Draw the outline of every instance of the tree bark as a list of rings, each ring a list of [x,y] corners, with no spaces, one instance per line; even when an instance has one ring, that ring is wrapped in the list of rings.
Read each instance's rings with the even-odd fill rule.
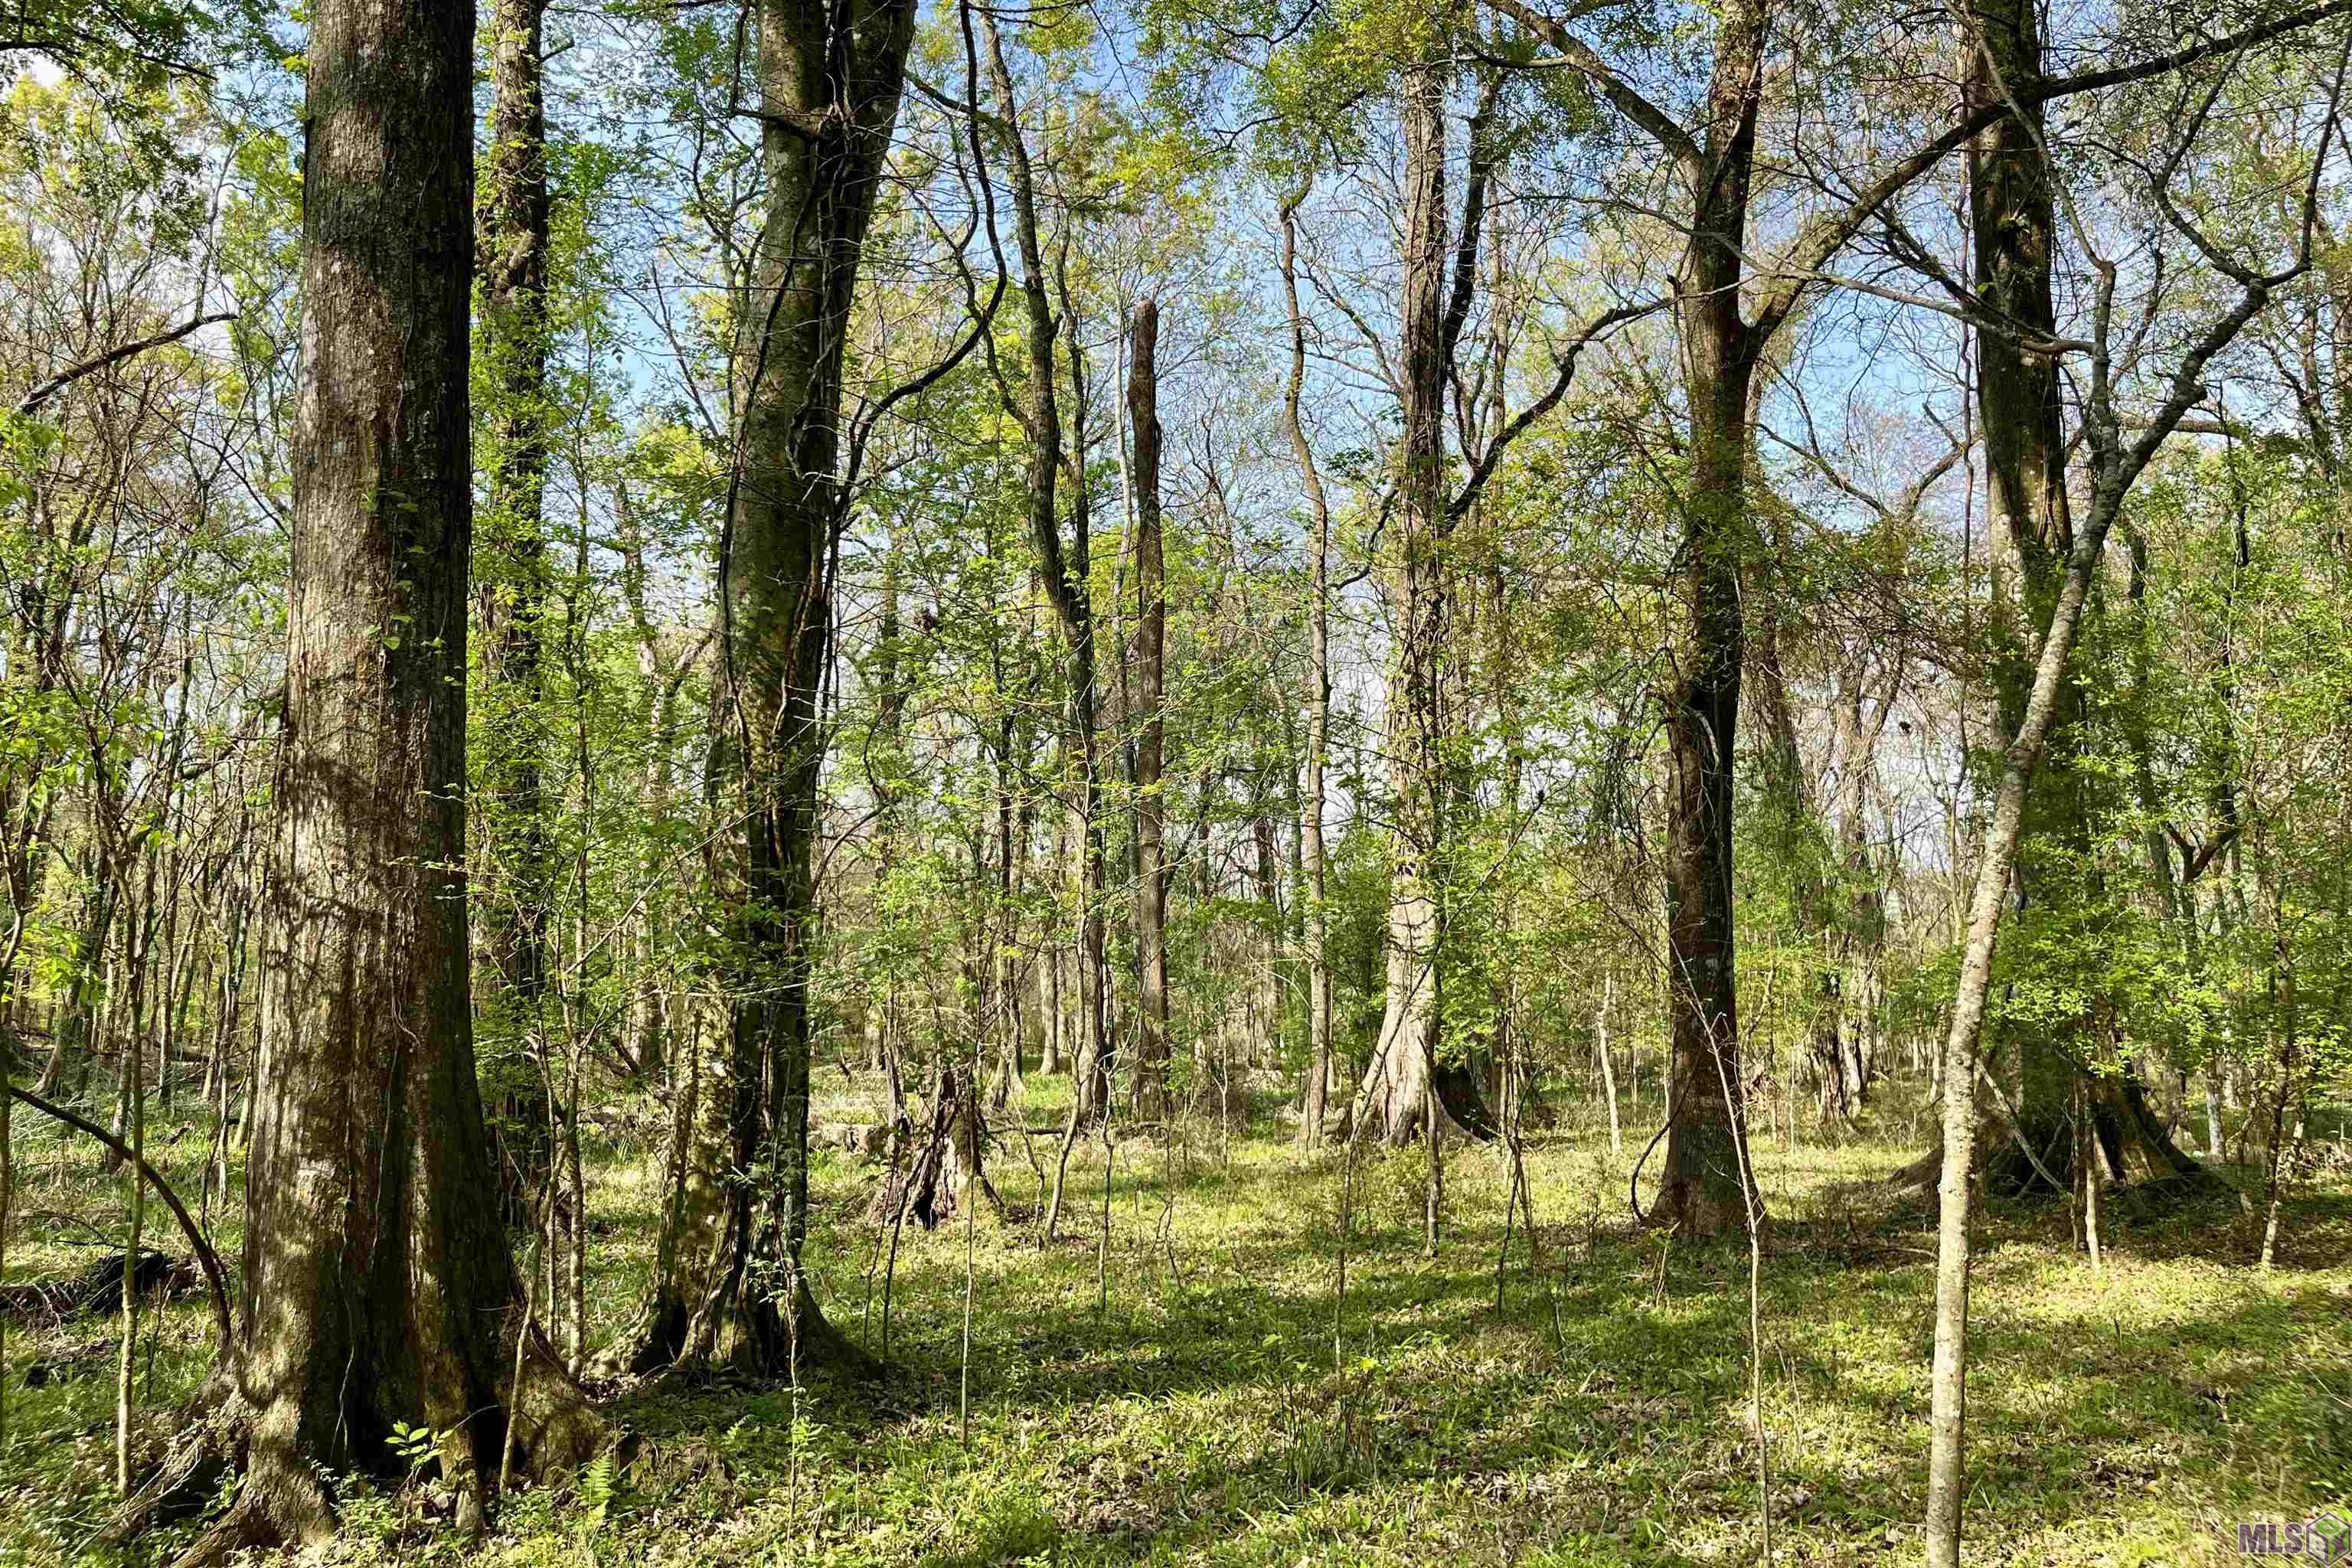
[[[1304,184],[1283,204],[1281,266],[1291,341],[1291,364],[1285,395],[1285,423],[1309,503],[1312,532],[1307,613],[1309,689],[1298,831],[1303,932],[1307,974],[1308,1061],[1298,1131],[1300,1143],[1310,1148],[1322,1142],[1331,1074],[1333,993],[1328,958],[1324,816],[1332,683],[1328,637],[1330,520],[1328,498],[1301,415],[1307,358],[1306,326],[1297,292],[1296,215],[1307,192]]]
[[[1009,65],[994,15],[982,11],[991,76],[1008,152],[1016,241],[1022,264],[1027,381],[1025,400],[1000,387],[1028,437],[1027,497],[1030,530],[1039,559],[1041,578],[1064,637],[1070,728],[1077,745],[1081,794],[1078,814],[1083,876],[1078,986],[1082,1019],[1077,1081],[1073,1086],[1074,1115],[1082,1121],[1107,1112],[1112,1066],[1108,1016],[1109,993],[1104,909],[1108,880],[1102,803],[1096,628],[1090,582],[1090,542],[1085,486],[1076,487],[1068,548],[1065,549],[1055,498],[1065,459],[1065,429],[1056,387],[1055,346],[1063,326],[1052,305],[1034,172]]]
[[[1977,869],[1963,959],[1943,1060],[1943,1154],[1938,1189],[1939,1215],[1934,1361],[1931,1376],[1930,1469],[1927,1507],[1927,1556],[1934,1568],[1958,1568],[1964,1489],[1966,1339],[1969,1300],[1970,1176],[1976,1137],[1975,1072],[1995,944],[2015,860],[2029,787],[2045,746],[2088,588],[2106,532],[2105,518],[2095,517],[2093,526],[2075,541],[2019,729],[2009,745]]]
[[[1399,1146],[1420,1133],[1432,1110],[1442,1110],[1460,1130],[1483,1139],[1496,1130],[1473,1073],[1443,1057],[1441,988],[1444,716],[1442,710],[1449,613],[1445,545],[1454,526],[1445,495],[1444,390],[1466,293],[1452,311],[1447,303],[1448,258],[1475,279],[1477,218],[1482,202],[1475,169],[1459,252],[1450,246],[1445,179],[1448,68],[1443,49],[1433,47],[1406,66],[1401,89],[1405,195],[1400,393],[1404,424],[1399,460],[1396,554],[1389,584],[1396,627],[1385,727],[1393,814],[1382,1020],[1377,1047],[1356,1092],[1351,1126],[1377,1118],[1383,1142]]]
[[[321,1473],[393,1464],[384,1441],[398,1421],[430,1427],[464,1523],[477,1521],[510,1421],[530,1468],[584,1460],[603,1429],[549,1356],[524,1357],[524,1386],[510,1386],[520,1291],[497,1205],[472,1050],[465,874],[466,597],[471,521],[468,404],[473,6],[465,0],[329,0],[312,15],[304,221],[304,382],[291,460],[295,479],[280,808],[247,1176],[243,1321],[234,1383],[249,1408],[249,1471],[222,1539],[289,1543],[323,1539],[333,1526]]]
[[[845,506],[841,417],[844,357],[861,258],[901,100],[916,16],[911,0],[865,0],[842,7],[804,0],[755,0],[757,66],[769,213],[755,248],[735,347],[737,456],[719,569],[720,665],[711,715],[721,797],[740,801],[742,838],[713,844],[711,883],[726,907],[731,942],[719,975],[726,1017],[698,1022],[698,1089],[674,1129],[672,1193],[700,1195],[672,1209],[678,1234],[662,1242],[675,1267],[656,1283],[633,1358],[638,1366],[724,1359],[771,1375],[820,1357],[855,1354],[825,1321],[804,1276],[812,1038],[808,1000],[816,913],[815,866],[825,733],[821,695],[830,656],[834,538]]]
[[[1742,670],[1741,562],[1749,545],[1748,424],[1754,370],[1767,334],[1742,319],[1740,302],[1747,219],[1767,21],[1761,5],[1743,0],[1725,12],[1716,46],[1706,132],[1693,185],[1694,222],[1678,283],[1685,395],[1690,427],[1688,473],[1682,502],[1683,608],[1688,628],[1665,725],[1671,758],[1667,879],[1673,1112],[1654,1223],[1692,1237],[1742,1235],[1764,1207],[1748,1177],[1737,1005],[1732,878],[1735,748]]]
[[[524,1223],[533,1209],[529,1191],[549,1181],[554,1164],[541,1076],[527,1058],[548,1048],[541,1014],[547,980],[547,935],[554,876],[541,756],[543,731],[541,639],[550,585],[542,519],[547,460],[548,258],[551,214],[541,57],[544,0],[494,0],[491,142],[477,212],[475,258],[480,286],[480,345],[495,402],[485,411],[489,462],[472,574],[478,620],[484,711],[475,726],[490,832],[489,955],[498,988],[478,1011],[493,1032],[488,1094],[498,1172],[509,1223]]]
[[[1133,434],[1139,616],[1137,637],[1138,704],[1142,713],[1136,750],[1137,852],[1136,931],[1139,970],[1138,1071],[1146,1116],[1157,1116],[1164,1108],[1168,1098],[1169,1037],[1169,971],[1166,931],[1168,884],[1165,864],[1162,776],[1165,744],[1164,697],[1166,614],[1160,488],[1162,435],[1158,411],[1157,347],[1159,311],[1156,300],[1148,297],[1136,307],[1131,334],[1127,404]]]

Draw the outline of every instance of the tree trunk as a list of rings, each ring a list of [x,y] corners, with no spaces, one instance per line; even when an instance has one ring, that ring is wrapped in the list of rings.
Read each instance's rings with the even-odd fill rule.
[[[547,460],[548,268],[550,204],[541,58],[543,0],[494,0],[492,138],[477,214],[476,265],[480,285],[481,352],[495,401],[485,412],[488,470],[471,578],[479,620],[482,708],[475,724],[489,847],[488,954],[499,984],[478,1010],[490,1030],[489,1121],[509,1224],[526,1224],[534,1208],[530,1194],[551,1179],[555,1162],[541,1073],[527,1058],[551,1048],[543,1015],[553,869],[541,757],[544,729],[541,642],[550,585],[542,519]]]
[[[962,1205],[983,1200],[1001,1213],[1003,1203],[984,1173],[984,1153],[987,1133],[981,1110],[979,1087],[968,1065],[942,1067],[931,1096],[929,1111],[911,1160],[899,1166],[877,1192],[867,1209],[867,1219],[885,1226],[910,1217],[928,1231],[962,1211]]]
[[[1978,865],[1963,958],[1948,1037],[1945,1044],[1943,1144],[1938,1195],[1939,1218],[1927,1524],[1927,1558],[1936,1568],[1958,1568],[1964,1492],[1966,1338],[1969,1300],[1970,1177],[1976,1136],[1975,1102],[1978,1055],[1996,938],[2008,895],[2030,784],[2047,740],[2089,584],[2105,534],[2105,518],[2095,515],[2093,526],[2075,542],[2020,728],[2009,746]]]
[[[1443,1058],[1440,878],[1444,875],[1443,689],[1449,616],[1445,543],[1453,527],[1445,497],[1444,394],[1458,313],[1447,310],[1448,216],[1445,186],[1447,65],[1434,47],[1405,67],[1402,89],[1406,195],[1401,353],[1403,429],[1399,465],[1396,554],[1389,584],[1396,627],[1385,721],[1393,813],[1382,1019],[1378,1044],[1356,1094],[1351,1126],[1377,1118],[1383,1142],[1399,1146],[1418,1134],[1431,1108],[1441,1109],[1462,1131],[1485,1139],[1496,1130],[1472,1072]],[[1465,210],[1465,251],[1475,268],[1476,198]]]
[[[1159,314],[1156,300],[1146,297],[1136,309],[1131,336],[1128,403],[1134,444],[1134,486],[1139,610],[1137,639],[1138,703],[1142,714],[1136,751],[1137,889],[1135,909],[1139,972],[1139,1076],[1146,1116],[1157,1116],[1166,1108],[1169,1058],[1169,972],[1166,932],[1168,881],[1165,867],[1162,773],[1165,743],[1164,695],[1166,608],[1160,495],[1161,429],[1159,418],[1156,356]]]
[[[278,837],[247,1178],[244,1310],[234,1385],[250,1406],[250,1468],[221,1541],[294,1542],[324,1539],[333,1523],[322,1473],[397,1467],[384,1442],[396,1422],[430,1427],[464,1524],[477,1521],[511,1420],[530,1468],[584,1460],[603,1430],[550,1357],[524,1357],[524,1387],[509,1386],[520,1290],[497,1206],[471,1040],[465,873],[466,599],[470,524],[468,395],[473,6],[459,0],[331,0],[312,14],[304,222],[304,388],[294,441],[288,668]]]
[[[1307,358],[1306,326],[1298,298],[1296,260],[1296,212],[1307,192],[1304,184],[1283,205],[1281,267],[1291,339],[1291,365],[1285,397],[1285,421],[1310,506],[1312,535],[1307,621],[1309,666],[1303,790],[1298,826],[1304,938],[1307,973],[1308,1064],[1298,1132],[1300,1142],[1311,1148],[1322,1142],[1332,1068],[1332,975],[1328,960],[1325,842],[1326,770],[1332,688],[1328,634],[1330,521],[1328,499],[1301,415]]]
[[[1033,169],[1011,74],[994,16],[982,12],[992,79],[1008,150],[1026,330],[1027,397],[1020,403],[1004,395],[1028,437],[1027,496],[1030,529],[1039,559],[1043,582],[1064,637],[1070,725],[1077,743],[1081,789],[1079,852],[1083,864],[1078,991],[1083,1019],[1073,1103],[1081,1121],[1107,1113],[1112,1066],[1108,1020],[1109,995],[1104,907],[1108,888],[1097,712],[1096,629],[1090,587],[1089,533],[1086,487],[1076,486],[1069,545],[1065,549],[1055,500],[1065,458],[1063,419],[1056,390],[1055,346],[1062,324],[1053,311]]]
[[[1732,879],[1735,748],[1743,652],[1739,568],[1752,531],[1748,512],[1748,416],[1759,337],[1740,316],[1740,287],[1765,24],[1759,6],[1743,2],[1726,12],[1712,68],[1703,176],[1694,182],[1695,221],[1678,286],[1690,437],[1686,492],[1682,499],[1684,609],[1688,633],[1667,705],[1666,731],[1672,763],[1668,826],[1669,1004],[1672,1030],[1671,1121],[1654,1223],[1696,1237],[1746,1234],[1750,1212],[1764,1213],[1749,1181],[1738,1045]]]
[[[845,505],[841,420],[844,354],[861,257],[900,101],[916,15],[910,0],[868,0],[843,8],[803,0],[756,0],[758,70],[769,215],[756,247],[734,354],[740,416],[727,543],[720,561],[720,668],[711,715],[721,789],[741,800],[742,839],[712,847],[712,883],[731,923],[723,1047],[707,1022],[697,1045],[703,1081],[694,1114],[681,1112],[673,1190],[725,1189],[714,1239],[706,1205],[684,1205],[671,1255],[696,1268],[656,1281],[635,1363],[726,1360],[772,1374],[823,1355],[854,1354],[825,1322],[803,1275],[812,1044],[809,1007],[816,916],[815,861],[825,735],[821,697],[830,656],[833,540]],[[724,1138],[712,1137],[711,1116],[724,1114]],[[719,1168],[686,1169],[719,1155]]]
[[[1596,1013],[1595,1024],[1603,1091],[1607,1102],[1612,1153],[1622,1155],[1623,1146],[1616,1083],[1612,1055],[1609,1023],[1613,999],[1613,973],[1604,973],[1604,996]]]
[[[1996,588],[1993,636],[2008,651],[1995,682],[2002,734],[2019,735],[2042,666],[2033,649],[2046,646],[2069,581],[2077,533],[2068,493],[2062,385],[2056,356],[2028,352],[2023,341],[2055,336],[2051,260],[2059,237],[2053,175],[2048,164],[2041,104],[2023,92],[2043,79],[2040,13],[2019,0],[2003,0],[1979,10],[1968,94],[1971,109],[2016,103],[1969,145],[1971,228],[1982,305],[1995,324],[1975,331],[1979,408],[1994,528],[2016,556],[2020,583],[2015,599]],[[2136,1067],[2090,1074],[2087,1059],[2105,1047],[2086,1030],[2060,1026],[2011,1030],[2014,1123],[1987,1147],[1980,1179],[1989,1191],[2066,1197],[2077,1183],[2071,1113],[2081,1077],[2111,1178],[2174,1177],[2200,1184],[2211,1180],[2149,1112]],[[2026,800],[2015,890],[2021,908],[2030,897],[2082,897],[2030,851],[2036,838],[2053,837],[2066,860],[2089,859],[2093,778],[2075,767],[2074,728],[2087,713],[2086,697],[2072,668],[2061,666],[2046,742],[2047,761]],[[2130,474],[2115,482],[2095,466],[2093,510],[2101,547]],[[1935,1182],[1948,1138],[1895,1177],[1897,1185],[1917,1187]]]

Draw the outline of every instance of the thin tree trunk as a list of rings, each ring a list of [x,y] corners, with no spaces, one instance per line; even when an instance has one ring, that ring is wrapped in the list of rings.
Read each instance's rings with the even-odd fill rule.
[[[1622,1156],[1623,1145],[1613,1066],[1609,1023],[1613,999],[1613,972],[1604,973],[1604,996],[1596,1015],[1596,1030],[1604,1095],[1607,1100],[1612,1152]]]
[[[1328,955],[1324,816],[1332,682],[1328,637],[1330,520],[1328,498],[1301,414],[1307,360],[1306,321],[1300,308],[1297,278],[1297,211],[1308,191],[1304,184],[1283,203],[1281,266],[1291,342],[1291,362],[1285,395],[1285,423],[1309,502],[1312,533],[1307,613],[1309,680],[1303,790],[1298,826],[1304,936],[1307,971],[1308,1065],[1298,1133],[1302,1145],[1314,1148],[1323,1140],[1332,1066],[1333,987]]]
[[[121,1282],[121,1342],[116,1399],[116,1481],[119,1493],[128,1498],[132,1487],[131,1457],[134,1355],[138,1331],[137,1282],[145,1215],[145,1167],[144,1047],[134,1030],[126,1059],[127,1091],[131,1103],[129,1117],[129,1157],[130,1215]]]
[[[1136,825],[1137,885],[1135,914],[1139,973],[1139,1078],[1147,1117],[1163,1113],[1168,1098],[1169,1019],[1167,921],[1168,879],[1165,866],[1162,773],[1165,744],[1164,695],[1166,615],[1160,490],[1161,432],[1158,411],[1157,347],[1159,311],[1155,299],[1146,298],[1136,308],[1132,328],[1127,400],[1133,437],[1139,615],[1137,639],[1138,703],[1142,713],[1136,752]]]
[[[1964,1491],[1965,1393],[1970,1242],[1970,1176],[1976,1141],[1975,1094],[1979,1048],[1990,985],[1992,956],[2018,847],[2027,792],[2045,746],[2092,575],[2106,532],[2104,517],[2097,516],[2074,544],[2050,630],[2042,647],[2021,727],[2009,746],[1978,864],[1963,960],[1944,1053],[1943,1158],[1938,1191],[1939,1214],[1934,1361],[1931,1377],[1930,1468],[1927,1507],[1927,1556],[1933,1568],[1958,1568]]]
[[[993,13],[982,12],[991,75],[1008,149],[1025,321],[1028,382],[1025,405],[1003,393],[1027,434],[1029,522],[1045,590],[1064,635],[1070,726],[1077,744],[1082,795],[1079,815],[1085,892],[1081,910],[1079,994],[1083,1015],[1079,1079],[1073,1092],[1083,1119],[1104,1113],[1112,1070],[1104,905],[1108,891],[1097,715],[1096,628],[1089,583],[1089,531],[1086,486],[1075,486],[1068,549],[1065,549],[1055,497],[1065,461],[1063,416],[1056,391],[1055,345],[1062,327],[1053,310],[1032,163],[1002,38]],[[1072,369],[1077,369],[1079,348],[1072,342]]]

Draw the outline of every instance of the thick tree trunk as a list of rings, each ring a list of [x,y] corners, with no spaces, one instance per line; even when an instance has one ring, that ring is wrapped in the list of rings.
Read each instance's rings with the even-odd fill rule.
[[[2008,650],[1995,685],[2003,735],[2021,734],[2060,602],[2067,589],[2077,533],[2069,499],[2061,381],[2056,356],[2029,352],[2025,342],[2055,336],[2052,259],[2058,238],[2056,203],[2039,103],[2021,99],[1969,146],[1971,226],[1981,301],[1996,325],[1977,330],[1978,397],[1994,527],[2018,563],[2017,595],[1996,586],[1993,633]],[[2116,1072],[2089,1073],[2088,1060],[2105,1047],[2089,1028],[2015,1026],[1986,1056],[2018,1089],[2007,1110],[1980,1110],[2001,1125],[1979,1134],[1986,1146],[1980,1179],[1989,1191],[2063,1196],[2079,1183],[2071,1110],[2079,1098],[2091,1108],[2109,1177],[2118,1183],[2151,1177],[2211,1180],[2147,1109],[2144,1086],[2130,1062]],[[2054,840],[2066,862],[2089,860],[2093,780],[2074,766],[2087,697],[2071,667],[2061,666],[2044,745],[2048,754],[2025,801],[2015,897],[2082,898],[2083,890],[2063,886],[2071,869],[2051,867],[2032,852],[2036,840]],[[2017,0],[2002,0],[1978,12],[1980,37],[1970,51],[1969,107],[2000,107],[2043,78],[2039,12]],[[1895,1178],[1900,1187],[1935,1184],[1949,1136]]]
[[[1444,688],[1449,606],[1445,545],[1453,525],[1445,496],[1444,388],[1460,313],[1447,310],[1448,216],[1445,186],[1447,65],[1434,49],[1406,66],[1401,94],[1406,191],[1401,357],[1403,429],[1399,462],[1396,552],[1389,584],[1395,627],[1385,731],[1393,811],[1382,1019],[1378,1044],[1356,1094],[1350,1127],[1376,1119],[1384,1142],[1402,1144],[1417,1135],[1433,1105],[1474,1136],[1492,1137],[1496,1130],[1473,1072],[1443,1058],[1440,879],[1444,873]],[[1475,230],[1465,217],[1465,251],[1475,268]]]
[[[440,1433],[440,1463],[465,1521],[478,1518],[511,1420],[530,1468],[583,1460],[602,1429],[546,1354],[522,1357],[523,1387],[509,1386],[520,1291],[498,1210],[471,1044],[464,850],[466,589],[470,530],[468,385],[473,6],[462,0],[330,1],[312,14],[304,229],[304,385],[294,442],[289,638],[278,842],[247,1180],[243,1320],[234,1384],[249,1410],[249,1470],[224,1540],[295,1542],[325,1537],[333,1523],[321,1474],[393,1464],[384,1438],[398,1421]]]
[[[1156,358],[1159,316],[1157,301],[1147,297],[1136,309],[1131,335],[1128,405],[1133,435],[1136,540],[1139,606],[1137,637],[1138,702],[1141,714],[1136,753],[1137,843],[1136,932],[1139,977],[1138,992],[1139,1082],[1147,1115],[1157,1115],[1166,1107],[1169,1058],[1169,972],[1166,932],[1168,881],[1165,867],[1162,773],[1165,742],[1164,697],[1166,609],[1160,493],[1161,429],[1159,418]]]

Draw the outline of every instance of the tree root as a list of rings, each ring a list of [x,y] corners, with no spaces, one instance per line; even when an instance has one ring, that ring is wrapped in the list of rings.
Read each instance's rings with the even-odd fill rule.
[[[226,1477],[240,1476],[236,1501],[175,1561],[174,1568],[212,1568],[241,1552],[315,1544],[332,1536],[339,1514],[331,1482],[297,1447],[291,1412],[272,1417],[246,1400],[226,1373],[217,1373],[181,1409],[177,1436],[143,1457],[139,1485],[107,1526],[103,1539],[121,1545],[155,1528],[202,1516],[220,1496]],[[610,1447],[629,1458],[635,1447],[598,1411],[535,1331],[534,1344],[525,1355],[520,1393],[509,1404],[518,1426],[516,1474],[544,1484],[572,1474]],[[461,1531],[479,1528],[483,1500],[461,1487],[457,1520]],[[374,1468],[390,1477],[399,1473],[384,1455]]]

